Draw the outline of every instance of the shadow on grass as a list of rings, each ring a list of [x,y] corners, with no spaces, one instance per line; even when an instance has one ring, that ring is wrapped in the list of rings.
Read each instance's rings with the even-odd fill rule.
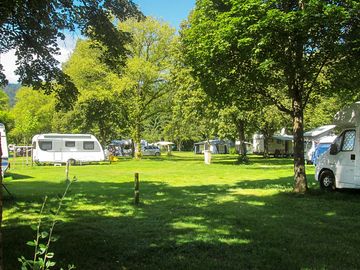
[[[283,186],[286,190],[289,178],[275,180],[251,181],[238,182],[234,185],[213,185],[176,187],[158,182],[141,181],[141,204],[137,208],[133,204],[133,182],[119,183],[80,182],[74,183],[63,211],[64,221],[56,226],[56,233],[61,237],[52,247],[58,267],[73,263],[80,269],[245,269],[356,269],[360,264],[360,258],[357,254],[360,247],[358,217],[360,213],[359,193],[326,193],[314,192],[307,195],[297,196],[291,193],[279,192],[271,185]],[[44,195],[37,191],[46,190],[48,195],[52,196],[62,192],[66,184],[43,182],[31,183],[31,188],[27,183],[15,182],[10,185],[18,193],[16,202],[5,202],[4,208],[14,212],[11,218],[5,218],[3,230],[4,244],[5,269],[20,269],[16,258],[21,256],[32,257],[31,248],[24,244],[34,238],[34,232],[30,230],[30,218],[34,221]],[[55,207],[56,202],[50,199],[50,206]],[[20,192],[30,188],[34,192]],[[252,189],[259,189],[257,194]]]
[[[4,178],[5,181],[22,180],[27,179],[29,179],[34,178],[32,176],[20,174],[10,172],[6,172]]]

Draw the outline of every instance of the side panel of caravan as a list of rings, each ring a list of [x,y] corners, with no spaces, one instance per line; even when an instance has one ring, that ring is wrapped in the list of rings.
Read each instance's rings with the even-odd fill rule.
[[[103,161],[105,158],[103,150],[99,142],[93,135],[87,134],[40,134],[33,137],[33,160],[36,162],[63,163],[67,162],[69,160],[73,160],[83,162],[90,162]]]

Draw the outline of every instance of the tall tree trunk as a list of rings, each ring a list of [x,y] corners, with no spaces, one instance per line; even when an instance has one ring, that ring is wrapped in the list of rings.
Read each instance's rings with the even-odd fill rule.
[[[293,100],[293,124],[294,146],[294,192],[301,193],[306,192],[308,188],[307,186],[307,182],[305,169],[304,146],[304,138],[303,133],[304,129],[303,122],[303,109],[302,102],[300,97],[295,97]]]
[[[265,133],[263,134],[264,138],[264,148],[263,157],[268,158],[269,156],[269,137],[271,137],[267,134]]]
[[[239,156],[240,154],[243,158],[244,157],[246,156],[246,152],[245,135],[245,125],[244,121],[239,120],[237,121],[236,122],[237,129],[239,142],[240,143]]]
[[[137,159],[141,159],[142,155],[141,152],[141,134],[139,121],[137,121],[135,128],[135,135],[134,137],[136,146],[135,149],[135,158]]]

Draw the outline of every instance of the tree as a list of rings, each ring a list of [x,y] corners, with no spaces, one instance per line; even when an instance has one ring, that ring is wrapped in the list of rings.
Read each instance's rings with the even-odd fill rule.
[[[160,113],[164,109],[161,105],[161,101],[170,90],[168,86],[169,74],[172,63],[171,54],[171,45],[175,36],[175,30],[167,24],[149,17],[142,21],[138,21],[134,19],[130,19],[123,23],[118,24],[120,31],[126,31],[132,34],[132,41],[127,47],[131,55],[126,62],[126,67],[123,74],[120,78],[120,83],[114,88],[117,93],[118,99],[118,105],[123,115],[123,119],[126,119],[129,126],[131,135],[137,146],[135,153],[137,158],[141,156],[141,152],[140,143],[145,122]]]
[[[177,37],[172,48],[172,54],[174,61],[170,75],[169,86],[172,90],[170,94],[171,96],[171,101],[168,112],[166,124],[164,130],[164,135],[176,143],[178,150],[181,150],[184,142],[188,141],[209,139],[213,135],[214,129],[211,122],[211,105],[206,93],[202,90],[198,81],[191,76],[191,70],[188,66],[184,65],[183,55],[181,51],[181,45],[180,41]]]
[[[310,95],[314,92],[322,92],[328,88],[324,82],[330,82],[339,63],[352,59],[358,54],[360,27],[359,18],[359,1],[339,1],[333,2],[317,0],[313,1],[302,0],[298,1],[226,0],[199,0],[182,32],[182,39],[185,49],[187,63],[193,67],[195,74],[209,93],[215,95],[251,97],[254,93],[260,93],[265,99],[269,100],[281,110],[292,116],[293,122],[294,148],[294,192],[305,192],[307,188],[304,157],[303,114]],[[349,74],[356,76],[354,72]]]
[[[5,53],[14,48],[17,59],[17,68],[15,72],[20,78],[22,85],[32,86],[36,89],[44,89],[46,93],[55,92],[58,99],[65,105],[70,106],[76,98],[77,89],[68,76],[62,72],[54,55],[59,54],[58,40],[64,40],[67,31],[80,33],[98,42],[94,44],[102,50],[102,60],[114,69],[119,71],[124,62],[127,53],[124,46],[130,39],[130,34],[116,30],[113,22],[115,18],[120,21],[134,15],[142,17],[131,0],[84,0],[80,1],[70,0],[57,0],[35,1],[19,0],[21,1],[2,1],[0,13],[0,54]],[[0,84],[6,84],[6,79],[0,63]]]
[[[117,98],[114,90],[114,86],[119,80],[118,75],[114,73],[103,63],[99,59],[101,52],[98,48],[93,48],[93,42],[89,40],[79,40],[73,53],[70,58],[63,66],[64,71],[71,79],[79,91],[79,97],[72,110],[62,116],[63,120],[59,119],[58,129],[68,132],[87,133],[89,132],[97,136],[103,145],[107,144],[113,138],[124,123],[120,116]]]
[[[5,126],[6,127],[6,131],[8,132],[13,128],[14,124],[14,120],[11,115],[9,109],[10,111],[10,101],[9,97],[4,91],[0,90],[0,123],[3,123]]]
[[[9,133],[9,135],[16,143],[30,143],[32,137],[36,134],[50,132],[51,128],[52,119],[55,112],[55,97],[47,95],[39,91],[35,91],[28,87],[21,87],[17,93],[16,98],[17,102],[11,111],[12,116],[14,120],[15,126]]]

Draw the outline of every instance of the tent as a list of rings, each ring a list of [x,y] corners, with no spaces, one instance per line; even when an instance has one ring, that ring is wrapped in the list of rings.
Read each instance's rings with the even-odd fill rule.
[[[198,142],[194,144],[194,150],[195,154],[203,154],[204,152],[204,150],[211,150],[209,151],[213,154],[228,154],[229,152],[229,147],[230,149],[229,143],[226,142],[222,140],[214,139],[216,140],[211,140]]]

